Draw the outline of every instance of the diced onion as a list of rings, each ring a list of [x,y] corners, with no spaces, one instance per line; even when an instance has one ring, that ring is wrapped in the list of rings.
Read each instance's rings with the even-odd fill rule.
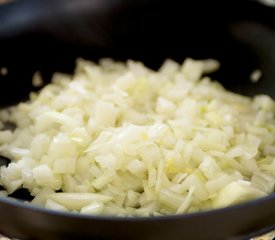
[[[187,58],[182,65],[168,58],[157,72],[147,68],[142,63],[129,60],[126,64],[103,58],[98,64],[79,59],[74,75],[55,73],[51,82],[37,93],[31,93],[29,101],[4,109],[0,110],[0,154],[12,160],[11,164],[0,167],[0,184],[5,190],[0,190],[0,197],[6,197],[22,187],[28,189],[33,196],[32,204],[58,211],[70,211],[93,215],[144,216],[154,216],[186,213],[224,207],[268,195],[274,192],[275,180],[275,102],[267,95],[260,95],[250,98],[227,91],[222,86],[204,75],[218,69],[220,63],[213,59],[199,60]],[[14,131],[3,129],[6,122],[14,123],[17,127]],[[39,87],[44,81],[36,73],[33,83]],[[255,71],[252,76],[252,81],[256,81],[261,75]]]

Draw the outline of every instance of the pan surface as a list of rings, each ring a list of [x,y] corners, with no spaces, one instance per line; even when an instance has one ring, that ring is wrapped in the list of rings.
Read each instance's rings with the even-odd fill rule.
[[[170,58],[181,62],[188,56],[196,59],[215,58],[221,62],[221,69],[213,74],[213,78],[221,81],[226,88],[247,95],[254,95],[258,93],[265,93],[275,98],[275,9],[269,8],[252,1],[239,0],[223,1],[197,1],[117,0],[20,0],[0,8],[0,67],[8,68],[8,74],[0,76],[0,106],[6,106],[27,98],[30,91],[35,90],[31,82],[32,76],[37,69],[48,82],[54,71],[73,72],[75,58],[80,56],[95,61],[102,57],[111,57],[117,60],[133,59],[143,61],[147,66],[157,69],[165,58]],[[224,209],[184,215],[149,218],[129,218],[82,216],[77,214],[56,212],[34,207],[16,200],[0,198],[0,231],[10,236],[22,239],[170,239],[237,239],[275,228],[275,193],[267,197]],[[250,73],[257,68],[264,72],[261,81],[256,84],[249,80]]]

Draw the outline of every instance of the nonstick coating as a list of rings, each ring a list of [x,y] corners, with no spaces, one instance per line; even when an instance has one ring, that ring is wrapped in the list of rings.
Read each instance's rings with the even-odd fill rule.
[[[35,71],[39,70],[47,82],[54,71],[73,72],[75,57],[81,57],[97,61],[100,57],[111,57],[117,60],[135,59],[143,61],[147,66],[157,69],[165,58],[170,58],[181,62],[188,56],[196,59],[213,58],[220,60],[222,68],[211,76],[222,82],[226,88],[247,95],[254,95],[258,93],[265,93],[275,98],[275,9],[265,7],[254,1],[236,0],[212,1],[183,1],[171,0],[167,1],[145,0],[19,0],[13,3],[0,7],[0,67],[8,67],[8,74],[0,77],[0,106],[6,106],[28,98],[29,91],[36,90],[31,83],[31,78]],[[232,207],[206,212],[176,216],[149,218],[127,218],[83,216],[76,214],[55,212],[38,208],[13,200],[0,198],[0,232],[22,239],[125,239],[142,240],[225,239],[239,239],[275,228],[275,193],[268,197]],[[259,69],[264,73],[259,83],[250,83],[249,76],[254,69]]]

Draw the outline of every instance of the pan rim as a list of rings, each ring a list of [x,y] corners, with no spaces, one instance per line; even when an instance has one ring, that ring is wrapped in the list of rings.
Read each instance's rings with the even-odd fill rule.
[[[206,217],[218,215],[223,215],[230,212],[238,211],[247,209],[252,207],[256,205],[266,205],[264,204],[275,202],[275,193],[270,194],[270,195],[237,204],[225,207],[210,210],[198,211],[190,213],[178,214],[171,215],[146,217],[144,216],[124,216],[102,215],[91,215],[78,213],[74,212],[70,212],[54,210],[41,207],[34,205],[28,202],[24,202],[10,197],[0,197],[0,209],[2,204],[20,209],[39,213],[49,215],[70,218],[87,220],[124,222],[145,222],[143,221],[150,222],[162,221],[173,220],[182,220]]]

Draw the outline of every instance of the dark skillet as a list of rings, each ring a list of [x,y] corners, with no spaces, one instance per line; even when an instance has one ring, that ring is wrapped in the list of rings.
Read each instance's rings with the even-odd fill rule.
[[[200,58],[215,58],[221,61],[222,68],[212,76],[219,80],[229,89],[247,95],[254,95],[258,93],[265,93],[275,98],[275,9],[265,7],[255,2],[242,0],[201,1],[115,0],[20,0],[13,3],[0,7],[0,67],[8,67],[8,74],[0,77],[0,105],[6,106],[27,98],[29,92],[34,89],[31,83],[31,77],[36,70],[40,70],[47,82],[54,71],[73,72],[75,58],[79,56],[94,60],[104,57],[110,57],[120,60],[133,59],[143,61],[148,66],[156,69],[165,58],[169,57],[181,62],[187,57]],[[275,228],[275,193],[265,198],[223,209],[185,215],[149,218],[130,218],[82,216],[77,214],[56,212],[34,207],[13,198],[25,199],[29,197],[26,191],[20,190],[9,199],[0,197],[0,231],[10,236],[22,239],[95,239],[183,240],[210,239],[242,239]],[[263,75],[261,81],[257,84],[249,82],[249,75],[256,68],[262,69]],[[0,164],[8,164],[8,159],[1,159]],[[11,127],[7,122],[7,127]]]

